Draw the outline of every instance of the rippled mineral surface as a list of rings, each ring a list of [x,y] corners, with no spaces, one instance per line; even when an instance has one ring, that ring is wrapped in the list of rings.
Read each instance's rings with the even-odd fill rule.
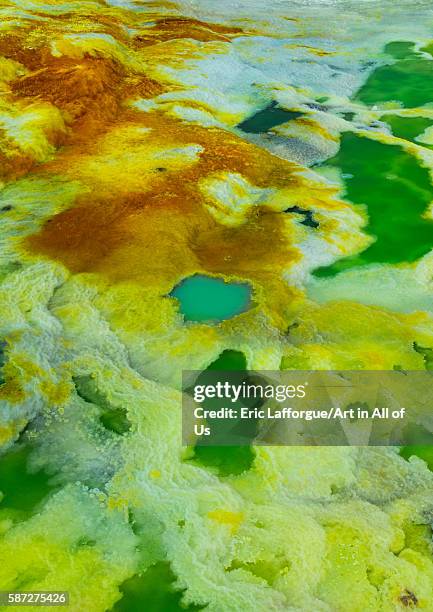
[[[188,1],[0,0],[0,590],[69,590],[71,612],[206,610],[210,612],[390,612],[412,609],[433,611],[433,567],[431,525],[433,514],[433,452],[425,447],[388,448],[324,447],[185,448],[181,444],[181,369],[433,369],[433,10],[430,2],[400,1],[192,0]],[[232,305],[216,313],[198,279],[212,284]],[[187,316],[178,291],[200,313]]]

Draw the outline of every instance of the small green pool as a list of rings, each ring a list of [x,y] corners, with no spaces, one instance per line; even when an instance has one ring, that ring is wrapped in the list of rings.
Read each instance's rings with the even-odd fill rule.
[[[248,283],[226,282],[223,279],[197,274],[185,279],[174,288],[170,295],[179,300],[180,310],[186,321],[221,321],[230,318],[248,310],[251,306],[251,287]]]

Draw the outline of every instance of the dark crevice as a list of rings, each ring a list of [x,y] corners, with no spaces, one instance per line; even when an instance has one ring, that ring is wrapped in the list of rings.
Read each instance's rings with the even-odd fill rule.
[[[308,108],[322,112],[326,112],[328,109],[329,108],[325,105],[317,103],[307,103],[306,105]]]
[[[426,369],[427,370],[433,370],[433,349],[431,348],[424,347],[420,346],[417,342],[414,342],[413,345],[414,350],[419,354],[423,356],[424,361]]]
[[[136,519],[134,512],[129,508],[128,511],[128,522],[132,530],[135,535],[140,535],[141,531],[140,526]]]
[[[297,206],[293,206],[283,211],[286,213],[295,213],[303,215],[304,219],[300,222],[301,224],[315,229],[319,227],[319,223],[315,220],[313,214],[310,210],[306,210],[301,208]]]
[[[292,334],[292,332],[296,330],[300,326],[299,322],[295,321],[289,325],[284,333],[285,336],[288,337]],[[284,358],[282,358],[281,363],[282,364]],[[280,368],[281,370],[281,366],[280,364]]]
[[[405,607],[412,608],[417,607],[418,601],[417,597],[414,593],[407,589],[405,589],[404,593],[399,597],[400,601]]]
[[[91,548],[95,546],[97,542],[93,539],[89,538],[85,536],[81,536],[75,543],[72,547],[72,550],[75,551],[82,548]]]
[[[353,112],[344,112],[343,114],[342,112],[342,117],[347,121],[352,122],[355,116],[355,113]]]

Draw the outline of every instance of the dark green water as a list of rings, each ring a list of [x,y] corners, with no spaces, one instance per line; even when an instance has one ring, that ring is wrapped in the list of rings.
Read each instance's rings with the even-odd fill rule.
[[[42,470],[35,473],[29,471],[28,467],[31,450],[30,446],[23,444],[17,444],[4,455],[0,459],[0,490],[4,496],[0,503],[0,510],[5,509],[11,510],[17,518],[27,519],[32,513],[36,511],[45,498],[56,489],[50,483],[50,476]]]
[[[198,274],[185,279],[174,288],[170,295],[180,301],[180,312],[184,315],[185,321],[220,321],[230,318],[247,310],[251,307],[251,287],[248,283],[226,282],[222,279]]]
[[[430,470],[433,470],[433,446],[423,446],[418,445],[414,446],[407,446],[403,447],[400,451],[401,456],[408,460],[411,456],[416,456],[420,458],[426,462]]]
[[[215,469],[220,476],[226,476],[240,474],[249,469],[254,461],[254,452],[250,446],[225,446],[207,445],[205,446],[195,445],[192,460],[203,466]],[[245,373],[247,366],[246,358],[242,352],[231,350],[225,350],[221,354],[214,362],[209,365],[205,372],[213,371],[230,372],[234,373],[229,378],[231,384],[240,384],[245,378]],[[224,428],[228,424],[216,421],[213,425],[217,436],[224,438],[225,434]],[[200,384],[200,380],[198,380],[196,384]],[[218,431],[218,424],[220,428]]]
[[[241,123],[237,126],[245,132],[250,133],[265,133],[272,128],[285,123],[302,115],[302,113],[282,109],[273,101],[269,106],[259,111]]]
[[[124,582],[120,587],[123,597],[114,605],[112,612],[192,612],[202,609],[197,606],[191,606],[185,607],[181,605],[182,591],[176,591],[173,586],[175,577],[168,563],[160,562],[150,567],[145,573],[133,577]]]
[[[421,117],[403,117],[396,115],[387,115],[382,120],[389,125],[394,136],[419,144],[415,139],[420,135],[428,128],[433,125],[433,120]],[[432,145],[421,145],[431,147],[430,146]]]
[[[245,356],[242,352],[233,350],[224,350],[218,358],[208,366],[207,371],[246,371],[247,364]]]

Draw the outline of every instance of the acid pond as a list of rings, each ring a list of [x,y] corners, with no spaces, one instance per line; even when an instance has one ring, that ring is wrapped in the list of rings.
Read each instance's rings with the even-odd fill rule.
[[[232,282],[225,282],[223,279],[197,274],[182,280],[173,290],[170,295],[178,300],[180,304],[180,312],[184,315],[185,321],[221,321],[230,318],[248,310],[251,306],[251,287],[248,283]]]

